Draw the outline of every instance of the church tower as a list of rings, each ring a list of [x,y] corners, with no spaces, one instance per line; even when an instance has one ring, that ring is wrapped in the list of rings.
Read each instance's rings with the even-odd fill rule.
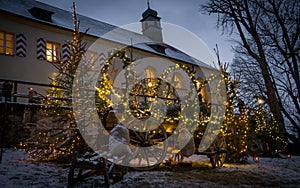
[[[142,30],[143,34],[151,39],[156,42],[162,43],[163,42],[162,31],[160,20],[161,18],[156,15],[158,15],[157,11],[154,10],[150,8],[150,5],[148,0],[147,2],[147,6],[148,6],[147,10],[144,11],[142,15],[142,19],[140,21],[142,24]]]

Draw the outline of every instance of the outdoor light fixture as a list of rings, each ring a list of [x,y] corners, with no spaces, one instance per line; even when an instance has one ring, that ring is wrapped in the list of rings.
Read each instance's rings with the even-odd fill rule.
[[[253,154],[253,159],[257,164],[259,161],[259,157],[255,154]]]
[[[258,104],[262,104],[264,101],[262,99],[258,99],[257,103],[258,101]]]

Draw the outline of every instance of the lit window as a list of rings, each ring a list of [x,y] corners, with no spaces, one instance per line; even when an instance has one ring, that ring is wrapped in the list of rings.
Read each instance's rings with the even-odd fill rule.
[[[59,60],[60,55],[59,46],[61,46],[57,43],[47,41],[46,48],[47,61],[50,62],[58,62]]]
[[[88,51],[84,54],[84,62],[88,64],[94,65],[96,58],[97,53],[96,52]]]
[[[154,68],[148,67],[145,69],[146,83],[148,87],[152,87],[155,86],[156,83],[155,78],[156,78],[155,73],[153,69]]]
[[[173,79],[174,87],[178,89],[181,89],[182,87],[182,82],[181,75],[178,73],[174,73]]]
[[[0,31],[0,53],[9,55],[13,55],[13,48],[14,38],[14,34],[4,32]]]

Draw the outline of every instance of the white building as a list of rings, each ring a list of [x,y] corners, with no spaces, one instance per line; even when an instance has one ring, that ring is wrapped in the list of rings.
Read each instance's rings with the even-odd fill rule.
[[[47,88],[41,87],[50,83],[49,77],[52,77],[56,70],[52,64],[62,61],[67,61],[70,53],[66,40],[72,40],[73,22],[72,13],[49,5],[32,0],[0,0],[0,82],[7,80],[14,83],[14,93],[27,93],[27,87],[34,87],[38,92],[43,94]],[[164,58],[175,63],[184,64],[188,66],[196,71],[196,78],[199,80],[205,80],[203,72],[212,72],[213,68],[197,60],[167,44],[163,43],[160,20],[156,11],[151,9],[148,4],[148,7],[142,15],[141,23],[143,35],[129,31],[121,30],[120,34],[111,38],[102,36],[118,27],[97,20],[80,15],[77,16],[80,21],[80,31],[84,32],[89,29],[84,38],[91,46],[97,39],[105,47],[110,46],[114,48],[125,41],[130,42],[131,39],[144,42],[151,41],[146,43],[140,43],[131,47],[132,55],[135,60],[147,57],[153,57]],[[97,51],[88,51],[86,54],[87,58],[105,59],[108,55]],[[157,64],[150,64],[145,69],[145,78],[151,77],[156,70]],[[180,75],[174,75],[173,77],[179,89],[184,89],[184,84],[180,82]],[[203,91],[203,101],[209,102],[209,90]],[[14,98],[18,101],[23,99]],[[40,85],[31,85],[36,83]]]

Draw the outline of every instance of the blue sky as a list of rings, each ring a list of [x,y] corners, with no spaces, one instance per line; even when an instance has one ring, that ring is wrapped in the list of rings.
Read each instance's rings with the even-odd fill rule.
[[[177,25],[184,28],[203,40],[211,52],[217,43],[218,45],[222,62],[231,62],[233,57],[233,53],[231,50],[232,42],[230,42],[230,37],[226,34],[222,34],[221,30],[217,30],[216,24],[217,20],[217,16],[215,15],[208,16],[203,14],[199,11],[201,3],[207,1],[199,0],[150,0],[150,8],[156,10],[161,18],[161,21]],[[147,0],[63,0],[37,0],[66,10],[71,10],[72,3],[75,2],[77,13],[102,21],[118,26],[123,26],[129,24],[138,22],[142,18],[142,14],[147,8]]]

